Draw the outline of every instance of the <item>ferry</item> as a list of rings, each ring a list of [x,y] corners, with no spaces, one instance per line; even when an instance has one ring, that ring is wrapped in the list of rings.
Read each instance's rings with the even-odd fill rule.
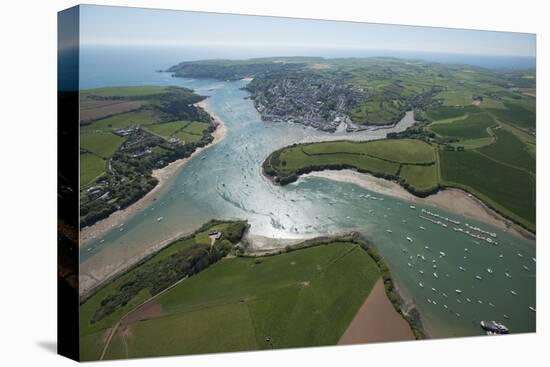
[[[509,333],[509,329],[504,325],[495,321],[488,321],[484,320],[480,322],[480,326],[486,331],[487,335],[494,335],[507,334]]]

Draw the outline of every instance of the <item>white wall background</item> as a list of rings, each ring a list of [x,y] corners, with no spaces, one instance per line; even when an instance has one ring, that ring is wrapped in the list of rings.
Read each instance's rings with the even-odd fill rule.
[[[10,0],[1,2],[0,87],[0,323],[0,364],[6,366],[65,366],[73,363],[55,354],[56,322],[56,12],[76,4],[69,0],[44,1]],[[372,365],[473,366],[489,363],[506,366],[532,364],[541,366],[550,337],[548,299],[548,252],[549,241],[548,217],[543,216],[550,203],[548,193],[549,173],[544,164],[549,155],[550,137],[546,122],[550,116],[548,107],[550,63],[550,35],[548,13],[543,1],[463,0],[458,1],[426,0],[359,1],[345,0],[326,2],[311,0],[194,0],[120,0],[116,1],[98,0],[97,4],[135,6],[310,18],[528,32],[537,33],[538,91],[538,255],[538,334],[485,338],[474,338],[357,346],[226,354],[112,362],[103,362],[101,366],[182,366],[290,366],[298,364],[331,365]]]

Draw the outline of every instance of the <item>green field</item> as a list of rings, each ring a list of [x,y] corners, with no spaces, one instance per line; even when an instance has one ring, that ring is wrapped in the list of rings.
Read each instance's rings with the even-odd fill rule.
[[[203,133],[208,130],[210,124],[194,121],[173,121],[171,122],[156,124],[148,126],[147,129],[166,138],[170,138],[172,137],[177,138],[187,143],[194,143],[198,141],[203,137]]]
[[[431,145],[419,140],[407,139],[392,139],[366,142],[354,142],[346,141],[324,142],[291,146],[273,153],[264,163],[264,172],[282,184],[287,184],[297,179],[300,174],[327,169],[342,169],[349,168],[387,178],[397,180],[407,189],[421,196],[438,188],[435,150]],[[410,166],[415,168],[402,169]]]
[[[236,258],[224,259],[197,275],[184,281],[155,300],[162,312],[156,317],[128,325],[118,331],[107,351],[106,358],[140,357],[294,347],[335,345],[380,276],[377,265],[367,253],[358,244],[337,242],[294,251],[289,253],[257,259],[251,258]],[[266,342],[266,338],[271,338],[271,343]]]
[[[437,171],[434,166],[405,165],[401,167],[400,176],[407,183],[413,187],[418,191],[423,192],[427,192],[435,190],[439,185],[439,181]]]
[[[120,276],[99,290],[83,303],[80,308],[80,329],[82,360],[94,360],[99,358],[104,344],[101,337],[128,312],[163,289],[157,289],[159,285],[172,284],[179,280],[174,272],[176,268],[172,262],[180,256],[187,256],[189,262],[193,258],[189,256],[198,253],[194,250],[206,250],[211,248],[211,241],[207,234],[211,230],[221,231],[223,238],[217,241],[215,247],[221,249],[229,245],[229,240],[238,241],[241,237],[245,222],[209,222],[194,234],[176,241],[166,247],[150,258]],[[109,307],[115,303],[116,307]],[[179,263],[181,268],[184,263]]]
[[[534,100],[532,101],[527,100],[523,102],[503,102],[505,109],[492,109],[490,110],[498,120],[509,123],[519,128],[535,130],[536,126],[536,113]]]
[[[480,111],[479,107],[469,105],[467,106],[462,106],[458,107],[452,106],[441,106],[432,108],[426,111],[427,116],[430,120],[435,121],[450,119],[455,119],[463,116],[470,113],[476,113]]]
[[[106,118],[94,121],[92,124],[81,127],[82,132],[89,132],[99,130],[104,130],[108,131],[119,128],[124,128],[136,125],[149,125],[163,121],[164,115],[158,111],[147,109],[140,109],[140,110],[123,113]]]
[[[106,162],[101,158],[93,154],[85,153],[80,155],[80,187],[84,187],[92,183],[101,175],[105,172],[106,166]]]
[[[439,93],[434,97],[438,98],[442,98],[444,100],[443,105],[446,106],[464,106],[472,104],[472,93],[468,91],[460,90],[454,91],[447,91]]]
[[[536,188],[534,175],[528,173],[524,171],[498,162],[482,155],[475,151],[453,152],[443,150],[439,151],[442,185],[458,187],[470,192],[477,196],[490,206],[506,216],[533,231],[535,230],[535,211],[536,197],[535,192]]]
[[[87,98],[91,96],[96,96],[108,98],[111,97],[141,97],[145,96],[156,95],[170,92],[170,87],[154,86],[132,86],[128,87],[109,87],[84,90],[80,92],[80,98]]]
[[[526,170],[534,174],[536,171],[536,161],[530,154],[526,146],[512,133],[502,128],[493,129],[497,139],[495,144],[492,144],[479,149],[479,152],[489,157],[502,163],[516,167],[516,168]]]
[[[89,133],[82,133],[80,136],[80,147],[101,157],[106,159],[110,157],[120,146],[124,142],[125,138],[120,137],[112,133],[108,132],[91,132]]]
[[[441,136],[463,139],[476,139],[490,137],[490,135],[487,130],[490,127],[495,125],[496,123],[493,118],[489,113],[477,113],[473,114],[469,114],[467,118],[461,119],[456,119],[451,122],[446,121],[442,123],[434,122],[428,127],[437,134]]]
[[[375,101],[365,101],[359,106],[350,111],[350,116],[353,122],[360,124],[377,125],[385,125],[394,123],[406,112],[392,101],[377,100]]]

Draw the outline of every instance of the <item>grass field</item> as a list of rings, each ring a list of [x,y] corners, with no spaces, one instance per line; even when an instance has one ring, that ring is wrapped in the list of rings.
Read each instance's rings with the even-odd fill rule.
[[[431,191],[438,187],[439,183],[437,169],[433,166],[403,165],[400,172],[400,177],[406,181],[409,184],[419,191],[424,192]]]
[[[457,107],[453,106],[441,106],[429,109],[426,114],[430,120],[435,121],[456,118],[466,115],[466,114],[479,112],[480,109],[476,106],[461,106]]]
[[[443,105],[446,106],[464,106],[468,105],[472,103],[472,96],[471,92],[463,90],[457,90],[455,91],[448,91],[442,92],[436,95],[436,98],[441,98],[444,100]]]
[[[325,142],[291,146],[272,154],[264,163],[264,172],[284,184],[294,181],[301,174],[317,170],[350,168],[378,176],[399,180],[405,188],[420,195],[425,194],[427,189],[431,191],[438,188],[435,150],[432,146],[420,140],[406,139],[392,139],[366,142],[353,142],[347,141]],[[412,168],[402,169],[411,166],[422,168]],[[399,174],[400,168],[403,174]]]
[[[91,184],[98,177],[105,172],[106,166],[106,162],[101,158],[93,154],[85,153],[80,155],[80,187],[82,187]]]
[[[209,128],[209,124],[196,121],[173,121],[171,122],[150,125],[147,129],[166,138],[170,138],[172,137],[177,138],[187,143],[193,143],[201,140],[204,131],[205,131]]]
[[[97,96],[106,98],[113,97],[118,97],[122,96],[127,97],[140,97],[152,95],[156,95],[169,92],[169,88],[161,86],[130,86],[128,87],[109,87],[84,90],[80,92],[81,99],[86,98],[90,96]]]
[[[440,159],[442,185],[462,188],[472,193],[503,214],[533,231],[535,227],[535,207],[536,199],[535,192],[536,188],[534,176],[526,172],[498,162],[488,158],[474,151],[452,152],[443,150],[439,151]]]
[[[222,260],[201,273],[184,281],[155,300],[160,306],[162,311],[157,317],[131,324],[119,330],[107,352],[106,358],[121,358],[232,351],[336,344],[350,322],[380,276],[376,263],[359,245],[351,243],[332,243],[260,259],[248,258],[233,258]],[[271,343],[265,341],[270,337]]]
[[[112,133],[108,132],[100,132],[98,133],[93,132],[80,134],[80,147],[101,157],[106,159],[110,157],[120,146],[124,142],[125,138],[120,137]]]
[[[498,120],[509,123],[519,128],[530,129],[534,130],[536,127],[536,117],[535,102],[533,101],[526,100],[523,102],[503,102],[505,109],[492,109],[490,110]]]
[[[99,290],[80,306],[80,329],[82,360],[95,360],[99,358],[104,344],[102,338],[110,327],[114,325],[128,312],[152,296],[149,288],[142,289],[123,306],[119,307],[99,321],[93,321],[94,317],[102,306],[102,302],[120,291],[120,287],[125,284],[144,269],[153,269],[154,265],[167,260],[181,252],[195,245],[201,245],[210,248],[210,239],[207,234],[209,230],[216,230],[223,233],[224,238],[228,237],[236,224],[242,224],[242,222],[221,222],[207,224],[193,235],[176,241],[166,247],[147,260],[123,274]],[[155,277],[161,278],[162,273]]]
[[[532,173],[536,172],[536,160],[531,156],[526,147],[514,134],[502,128],[494,130],[497,140],[495,144],[492,144],[479,149],[479,152],[491,158],[503,163],[516,167],[516,168],[526,170]]]
[[[385,125],[393,123],[402,116],[404,112],[403,108],[400,108],[391,101],[379,100],[373,101],[365,101],[359,106],[350,111],[350,116],[353,122],[360,124],[381,125]]]
[[[440,123],[436,122],[432,123],[429,128],[440,136],[451,137],[462,139],[476,139],[490,137],[490,135],[486,129],[497,124],[489,113],[477,113],[475,114],[469,114],[467,118],[463,119],[458,119],[451,122]]]
[[[118,114],[104,119],[94,121],[92,124],[81,127],[81,132],[88,132],[98,130],[105,130],[107,131],[118,128],[123,128],[135,125],[150,125],[154,123],[157,123],[163,120],[162,114],[157,111],[145,109]]]

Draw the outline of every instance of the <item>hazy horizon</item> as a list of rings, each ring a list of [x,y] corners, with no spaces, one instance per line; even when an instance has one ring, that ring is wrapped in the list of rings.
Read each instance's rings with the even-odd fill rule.
[[[244,15],[234,15],[214,13],[89,5],[80,5],[80,42],[82,46],[187,47],[213,47],[251,49],[274,49],[272,56],[289,56],[288,52],[278,55],[276,50],[296,50],[295,55],[303,55],[297,51],[311,50],[327,50],[335,52],[342,50],[371,53],[375,51],[467,55],[536,58],[536,38],[535,34],[457,29],[369,23]],[[312,56],[309,51],[303,56]]]

